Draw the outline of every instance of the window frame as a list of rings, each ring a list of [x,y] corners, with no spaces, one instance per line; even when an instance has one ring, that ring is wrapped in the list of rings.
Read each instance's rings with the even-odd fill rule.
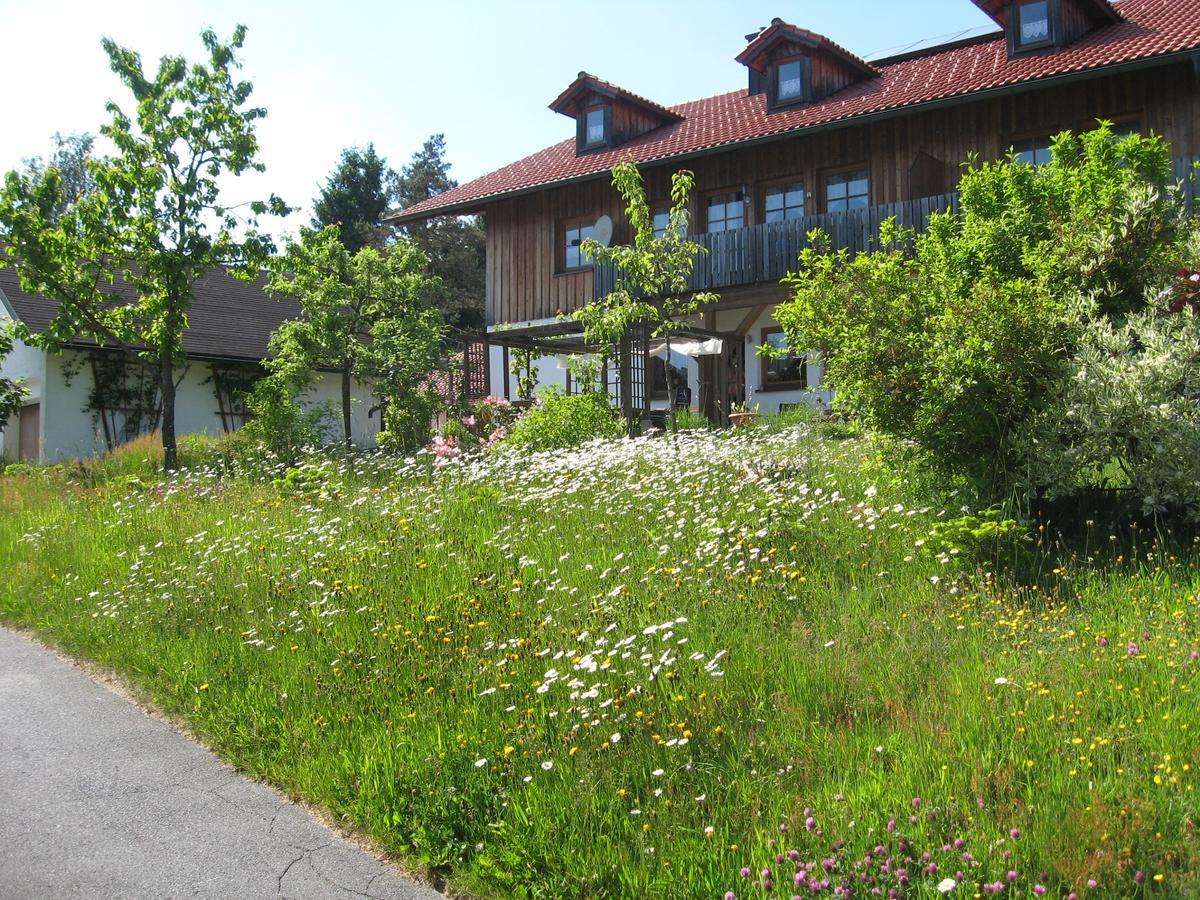
[[[561,219],[556,225],[555,234],[556,245],[555,260],[555,274],[573,274],[590,270],[594,268],[594,262],[585,261],[580,251],[580,264],[571,267],[567,263],[567,237],[569,232],[585,228],[593,229],[599,215],[591,216],[578,216]],[[585,236],[581,234],[580,239],[580,244]]]
[[[807,103],[811,100],[811,60],[804,54],[796,54],[772,61],[768,70],[768,88],[769,110],[784,109]],[[797,63],[800,69],[800,94],[784,98],[780,95],[781,73],[782,66]]]
[[[651,223],[654,227],[654,221],[657,216],[661,214],[666,214],[668,225],[671,211],[671,201],[668,199],[662,199],[658,201],[649,203]],[[666,233],[665,227],[661,233],[655,225],[654,230],[655,239],[660,238]],[[693,217],[689,216],[689,221]]]
[[[1060,28],[1060,5],[1058,0],[1021,0],[1011,5],[1008,32],[1009,56],[1013,57],[1046,49],[1057,45]],[[1021,12],[1023,8],[1035,2],[1045,2],[1047,13],[1047,38],[1033,42],[1025,43],[1020,40],[1021,24]]]
[[[821,174],[823,213],[828,214],[844,212],[851,212],[855,209],[870,208],[872,201],[870,166],[868,162],[864,161],[857,164],[848,166],[841,166],[824,170]],[[867,186],[866,197],[866,205],[862,207],[849,208],[842,210],[830,210],[829,184],[832,178],[859,173],[864,173]],[[847,194],[847,198],[851,195]]]
[[[709,219],[710,202],[712,198],[723,196],[727,197],[734,194],[739,195],[742,205],[741,224],[739,228],[747,228],[748,194],[744,186],[736,186],[705,192],[702,196],[702,209],[704,216],[704,234],[711,234],[722,233],[711,231]],[[720,231],[729,231],[734,229],[724,228]]]
[[[607,148],[612,146],[612,106],[604,103],[595,103],[579,110],[577,122],[577,155]],[[588,119],[590,115],[597,112],[602,113],[603,137],[597,141],[588,141]]]
[[[667,384],[665,367],[671,360],[659,356],[647,354],[646,379],[647,393],[650,400],[667,400],[673,402],[674,398],[670,394]],[[683,367],[675,366],[676,369],[682,368],[684,375],[682,384],[675,384],[676,389],[681,386],[690,387],[690,358],[673,350],[670,355],[680,357],[683,361]],[[658,380],[660,373],[662,377],[662,388],[659,387]]]
[[[789,348],[788,355],[800,361],[800,379],[784,381],[768,381],[769,365],[776,360],[760,355],[760,382],[759,391],[764,392],[799,390],[804,390],[808,388],[808,354],[797,354]],[[760,329],[760,347],[768,344],[770,336],[774,334],[783,334],[783,327],[777,326],[766,326]]]
[[[1026,151],[1018,150],[1018,145],[1027,143],[1031,145],[1030,152],[1035,154],[1043,149],[1049,154],[1052,141],[1057,132],[1048,133],[1036,132],[1029,134],[1021,135],[1008,140],[1004,159]],[[1035,162],[1028,163],[1038,169],[1049,162],[1048,158],[1046,162]],[[1045,148],[1032,145],[1045,141]]]
[[[761,212],[759,216],[760,224],[767,224],[767,197],[772,190],[779,188],[785,188],[785,199],[784,212],[788,208],[786,204],[786,188],[793,185],[799,185],[804,194],[804,213],[801,218],[806,217],[812,214],[812,195],[807,184],[807,179],[799,174],[791,176],[770,180],[759,185],[758,200]],[[791,221],[785,217],[782,221]]]

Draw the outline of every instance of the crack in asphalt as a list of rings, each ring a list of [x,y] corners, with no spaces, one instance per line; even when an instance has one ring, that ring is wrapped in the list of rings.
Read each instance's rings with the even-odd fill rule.
[[[332,845],[333,841],[328,841],[314,848],[303,850],[301,855],[290,861],[278,877],[277,882],[277,893],[282,895],[283,891],[283,881],[294,866],[303,860],[308,859],[310,867],[312,868],[310,858],[312,854]],[[313,868],[314,873],[321,875]]]

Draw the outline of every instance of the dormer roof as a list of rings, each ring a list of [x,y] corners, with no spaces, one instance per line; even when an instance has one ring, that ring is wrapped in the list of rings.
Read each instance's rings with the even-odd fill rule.
[[[788,23],[777,18],[772,20],[772,24],[758,33],[736,57],[736,61],[759,72],[765,71],[773,50],[783,44],[790,43],[816,51],[822,52],[834,57],[864,77],[878,76],[879,71],[867,62],[824,36]]]
[[[577,154],[576,139],[562,141],[411,207],[391,213],[385,220],[401,225],[439,215],[479,213],[495,200],[580,181],[609,178],[612,165],[630,158],[639,165],[678,164],[696,156],[820,130],[839,128],[1034,88],[1041,84],[1064,83],[1104,76],[1143,67],[1192,62],[1200,55],[1200,0],[1120,0],[1121,21],[1098,27],[1057,52],[1011,58],[1004,33],[1000,32],[874,61],[880,77],[865,78],[825,98],[771,112],[762,97],[745,89],[679,104],[668,111],[679,119],[604,151]]]
[[[603,80],[581,70],[573,82],[549,104],[549,109],[573,118],[577,117],[583,101],[590,95],[597,95],[637,107],[659,119],[662,124],[680,120],[681,116],[670,109],[612,83]]]
[[[1007,10],[1016,0],[972,0],[972,2],[999,25],[1005,26]],[[1108,0],[1079,0],[1081,6],[1085,7],[1101,21],[1114,22],[1122,21],[1122,17]]]

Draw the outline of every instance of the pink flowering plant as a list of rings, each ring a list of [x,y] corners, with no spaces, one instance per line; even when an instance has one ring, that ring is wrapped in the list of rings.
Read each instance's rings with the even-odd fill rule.
[[[468,411],[450,415],[445,423],[438,431],[428,449],[435,456],[435,465],[445,465],[465,452],[487,452],[508,436],[509,430],[518,412],[507,398],[489,395],[469,405]]]

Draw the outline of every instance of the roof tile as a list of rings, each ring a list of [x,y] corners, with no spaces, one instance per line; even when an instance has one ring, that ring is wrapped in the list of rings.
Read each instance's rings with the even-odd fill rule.
[[[859,117],[1091,69],[1144,60],[1200,48],[1200,0],[1125,0],[1115,5],[1125,21],[1098,28],[1059,52],[1009,60],[1004,36],[998,33],[982,40],[874,64],[881,71],[880,77],[861,81],[812,105],[767,114],[765,95],[750,96],[745,89],[669,107],[685,118],[644,134],[614,149],[577,156],[574,137],[389,216],[393,222],[413,221],[441,213],[476,211],[493,198],[602,174],[629,157],[638,163],[651,163],[744,142],[852,120]]]

